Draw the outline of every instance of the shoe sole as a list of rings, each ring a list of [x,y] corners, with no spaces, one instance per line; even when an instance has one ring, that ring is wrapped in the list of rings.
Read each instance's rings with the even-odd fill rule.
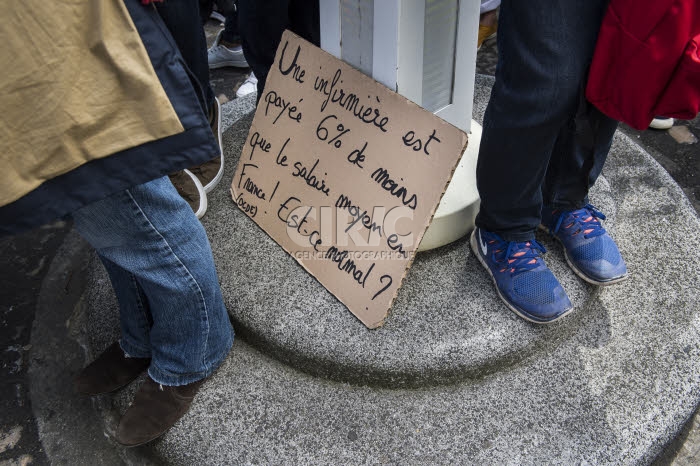
[[[502,294],[497,285],[497,282],[493,274],[479,252],[479,246],[476,242],[475,235],[475,230],[473,230],[470,239],[470,244],[472,251],[483,267],[484,267],[491,278],[497,293],[499,297],[510,310],[520,317],[529,322],[542,325],[550,324],[557,321],[572,312],[574,308],[572,307],[566,310],[558,316],[550,320],[543,321],[534,319],[527,314],[510,303]]]
[[[229,60],[231,61],[217,62],[219,63],[209,64],[209,69],[217,69],[227,67],[245,68],[249,68],[248,62],[244,61],[237,61]]]
[[[540,224],[538,228],[542,231],[546,232],[549,236],[553,238],[562,246],[565,256],[566,261],[569,266],[576,275],[587,283],[597,286],[609,286],[623,281],[628,278],[628,274],[604,282],[598,281],[589,277],[574,265],[574,264],[570,258],[568,252],[563,243],[559,238],[551,234],[546,226]]]
[[[238,98],[242,98],[249,95],[257,93],[257,89],[250,92],[243,93],[239,93],[240,89],[236,93],[236,97]]]
[[[198,210],[195,211],[195,214],[199,220],[202,218],[206,212],[208,207],[208,203],[206,193],[199,179],[191,172],[187,169],[184,169],[184,171],[192,180],[195,184],[200,195],[200,204]]]
[[[165,435],[170,428],[165,431],[157,436],[153,438],[137,444],[130,444],[122,443],[119,439],[115,437],[114,440],[120,445],[125,448],[134,448],[142,446],[154,441]]]
[[[76,387],[75,392],[84,396],[97,396],[104,395],[112,393],[119,391],[129,385],[133,382],[142,374],[147,370],[144,370],[133,379],[119,386],[113,388],[109,390],[100,392],[87,392],[79,390]]]
[[[215,104],[217,107],[217,142],[219,147],[220,155],[220,164],[219,169],[216,175],[207,185],[203,186],[205,193],[211,192],[218,184],[223,177],[224,167],[224,153],[222,145],[221,120],[221,106],[219,102],[218,98],[215,98]]]
[[[665,130],[669,129],[674,126],[674,119],[670,118],[669,120],[662,120],[658,122],[657,123],[653,119],[648,128],[660,130]]]
[[[220,13],[217,11],[212,11],[210,14],[210,18],[222,22],[220,23],[225,23],[226,20],[224,15]]]

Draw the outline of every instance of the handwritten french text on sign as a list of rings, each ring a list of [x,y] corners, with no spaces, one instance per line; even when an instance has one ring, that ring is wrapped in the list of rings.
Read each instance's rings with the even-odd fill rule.
[[[374,328],[382,324],[467,142],[466,134],[287,30],[283,36],[232,182],[232,195],[236,204],[358,317],[367,327]]]

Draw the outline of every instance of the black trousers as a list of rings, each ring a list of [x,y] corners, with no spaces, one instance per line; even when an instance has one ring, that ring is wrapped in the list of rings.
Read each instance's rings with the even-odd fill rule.
[[[206,107],[205,116],[209,114],[214,105],[214,94],[209,83],[209,71],[207,55],[207,44],[203,24],[209,16],[201,17],[200,12],[200,3],[196,0],[168,0],[161,3],[155,3],[158,12],[176,43],[187,66],[192,73],[193,84],[197,90],[201,90]]]
[[[584,97],[585,81],[607,0],[592,0],[583,3],[572,0],[531,1],[503,0],[500,9],[498,40],[499,58],[494,85],[485,116],[476,173],[477,185],[481,199],[481,209],[476,220],[476,226],[496,233],[508,241],[526,241],[532,239],[540,222],[542,208],[577,209],[587,203],[588,192],[603,168],[617,124],[586,101]]]
[[[316,45],[320,45],[319,6],[318,0],[238,0],[238,24],[245,58],[258,79],[258,100],[261,98],[267,76],[273,61],[284,30],[288,29],[312,43]]]

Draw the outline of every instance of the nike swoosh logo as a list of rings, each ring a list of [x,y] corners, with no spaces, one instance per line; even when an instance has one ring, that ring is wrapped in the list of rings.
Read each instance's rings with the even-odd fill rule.
[[[481,236],[481,229],[479,229],[479,241],[482,253],[485,257],[487,254],[487,246],[485,242],[483,240]]]

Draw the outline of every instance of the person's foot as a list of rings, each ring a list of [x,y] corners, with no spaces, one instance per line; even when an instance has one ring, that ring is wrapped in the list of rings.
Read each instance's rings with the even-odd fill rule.
[[[190,167],[189,170],[199,180],[203,187],[205,193],[209,193],[219,182],[223,176],[224,166],[224,156],[221,138],[221,112],[219,100],[215,98],[215,104],[212,112],[211,121],[211,129],[217,141],[219,149],[221,155],[213,159],[198,166]]]
[[[565,291],[541,258],[540,254],[545,252],[544,248],[534,240],[522,242],[510,242],[503,240],[500,236],[477,227],[472,233],[470,242],[473,252],[492,278],[499,296],[510,309],[525,320],[536,323],[550,323],[559,319],[574,309]]]
[[[257,88],[258,80],[254,73],[252,71],[251,73],[244,83],[240,86],[236,93],[237,97],[241,98],[247,95],[257,92]]]
[[[224,15],[218,11],[214,9],[213,8],[210,14],[210,18],[220,22],[224,24],[226,20]]]
[[[674,125],[674,119],[669,117],[665,117],[657,116],[652,121],[649,126],[649,128],[656,129],[662,129],[660,130],[669,129]]]
[[[163,386],[148,377],[137,392],[133,401],[120,421],[116,435],[116,440],[121,444],[128,447],[134,447],[151,441],[161,436],[181,418],[189,409],[191,404],[203,381],[202,380],[181,386]]]
[[[577,275],[587,282],[596,285],[607,285],[616,283],[623,280],[627,277],[627,269],[624,261],[615,242],[608,234],[598,219],[605,219],[604,215],[589,204],[580,209],[572,210],[559,210],[543,207],[541,228],[547,231],[564,245],[566,261]]]
[[[497,35],[498,19],[496,10],[491,11],[487,12],[480,15],[477,46],[478,51],[485,41],[495,37]]]
[[[74,381],[75,388],[78,393],[89,395],[96,395],[108,393],[119,389],[127,385],[134,380],[150,366],[150,358],[132,358],[125,355],[117,341],[109,347],[96,359],[82,370]]]
[[[189,170],[185,169],[169,175],[170,180],[180,195],[190,206],[193,210],[197,218],[201,219],[206,212],[208,206],[206,193],[203,186],[197,177]]]
[[[222,29],[217,35],[214,42],[207,52],[208,58],[208,64],[210,69],[215,69],[225,67],[232,67],[247,68],[248,64],[244,56],[241,44],[234,45],[232,44],[225,44],[222,39],[223,31]]]

